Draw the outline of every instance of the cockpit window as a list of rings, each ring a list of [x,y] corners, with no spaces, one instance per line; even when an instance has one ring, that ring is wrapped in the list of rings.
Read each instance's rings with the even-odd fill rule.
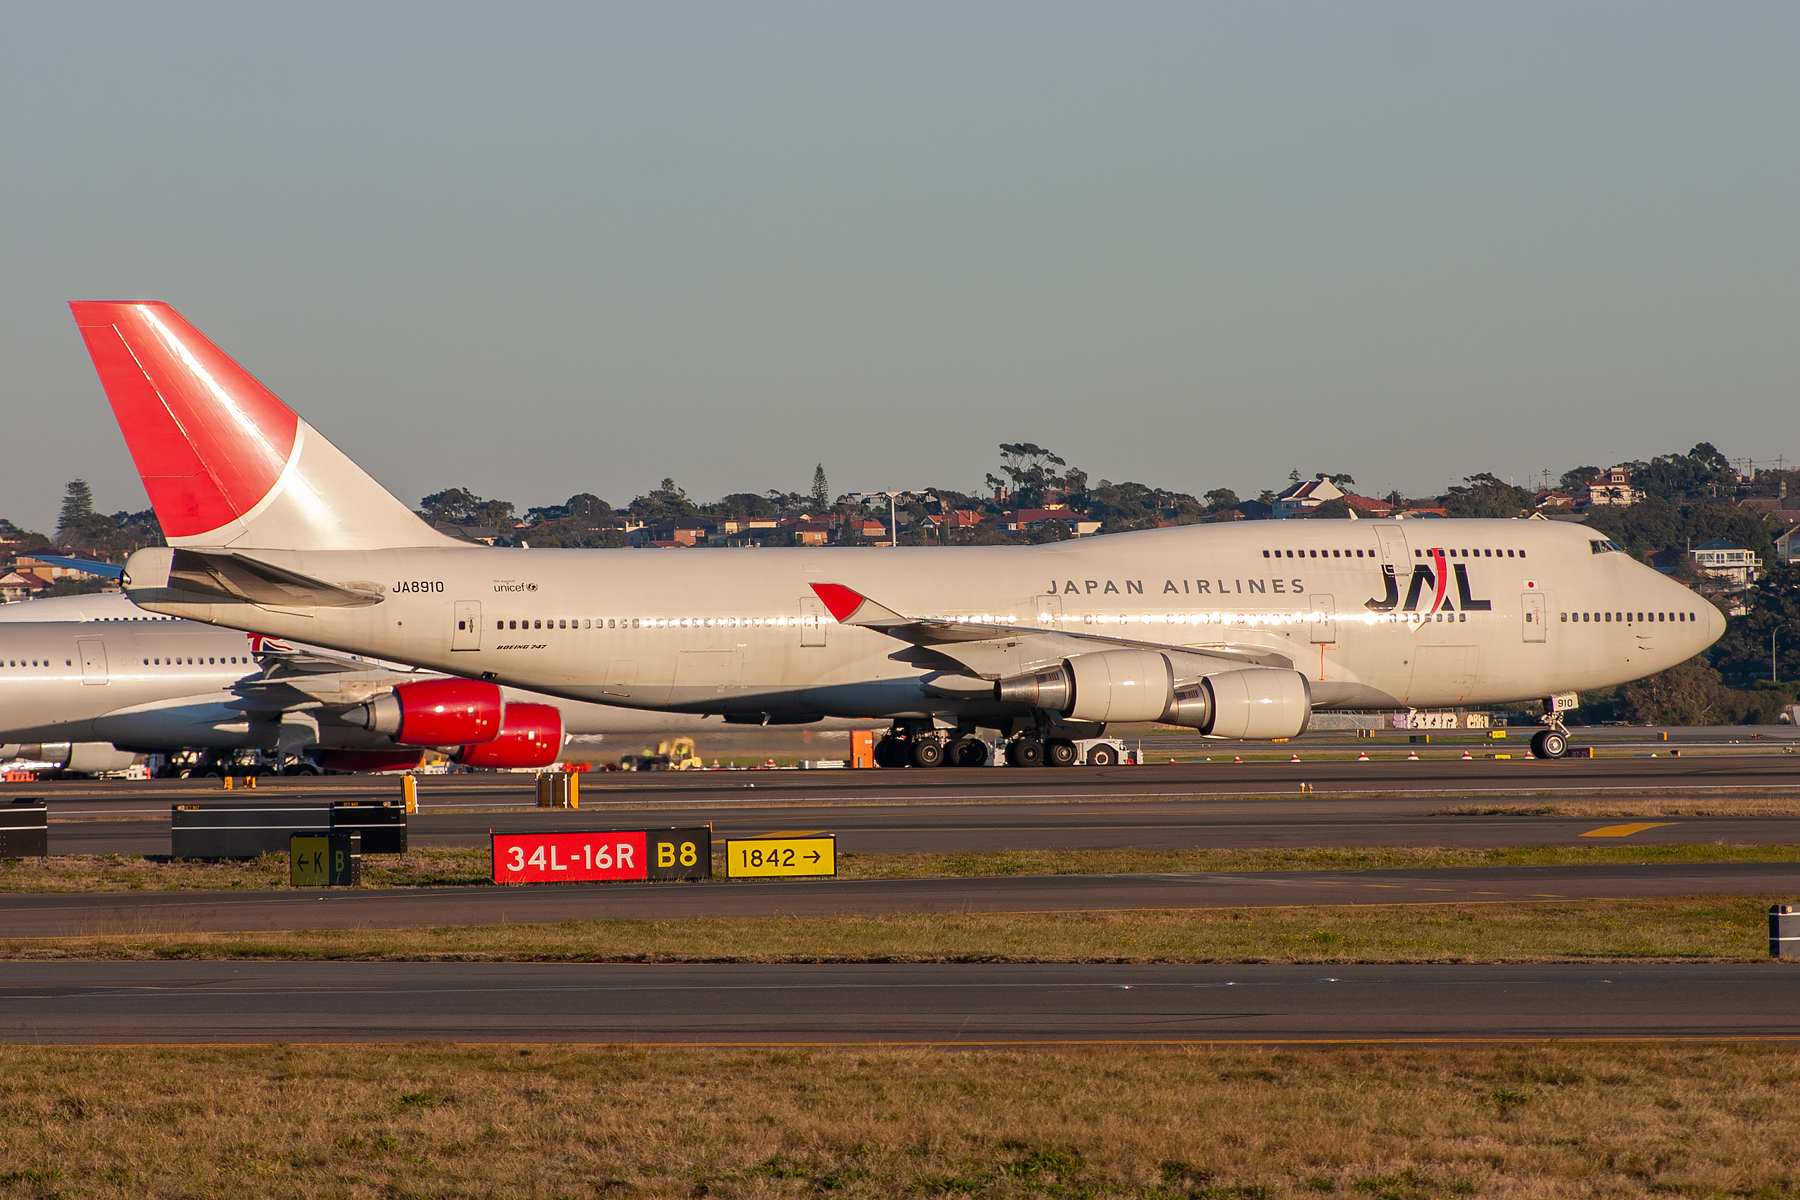
[[[1593,554],[1599,554],[1611,552],[1622,552],[1622,548],[1610,539],[1600,539],[1598,540],[1590,540],[1590,549]]]

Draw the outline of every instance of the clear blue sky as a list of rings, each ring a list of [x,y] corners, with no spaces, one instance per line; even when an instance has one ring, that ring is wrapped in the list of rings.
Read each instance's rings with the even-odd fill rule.
[[[1046,444],[1098,477],[1252,495],[1300,471],[1349,470],[1364,491],[1434,492],[1475,470],[1513,476],[1685,449],[1704,437],[1731,455],[1792,456],[1800,365],[1800,5],[1786,4],[685,5],[13,4],[0,11],[0,345],[7,450],[0,515],[47,529],[67,478],[85,476],[108,511],[145,501],[63,302],[74,297],[167,299],[403,498],[456,485],[530,506],[589,490],[618,505],[670,474],[698,498],[774,486],[803,491],[822,460],[834,489],[978,485],[1004,439]]]

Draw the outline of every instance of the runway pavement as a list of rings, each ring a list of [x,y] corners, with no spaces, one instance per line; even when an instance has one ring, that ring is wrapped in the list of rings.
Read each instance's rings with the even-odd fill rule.
[[[1003,850],[1229,848],[1324,846],[1447,846],[1477,848],[1594,844],[1596,831],[1620,825],[1606,818],[1447,812],[1472,803],[1438,796],[1345,798],[1297,793],[1246,797],[1150,799],[994,798],[984,803],[943,802],[927,790],[899,800],[841,799],[821,804],[792,800],[772,804],[736,795],[720,799],[712,795],[567,811],[526,808],[476,811],[429,803],[409,821],[409,841],[419,847],[486,846],[489,831],[586,830],[712,823],[718,839],[800,830],[836,833],[841,852],[854,854],[995,852]],[[53,854],[169,854],[168,809],[114,808],[103,819],[68,813],[53,800],[49,843]],[[1628,835],[1633,842],[1800,844],[1800,817],[1708,816],[1665,817]],[[1695,805],[1727,807],[1733,798],[1701,795]],[[235,801],[214,793],[204,803],[227,804]]]
[[[1201,966],[896,965],[836,966],[165,962],[0,963],[0,1038],[14,1043],[160,1043],[452,1041],[764,1043],[911,1042],[973,1046],[1063,1042],[1164,1043],[1800,1037],[1800,973],[1793,965]]]
[[[1040,876],[933,879],[673,884],[579,884],[509,888],[484,887],[321,891],[0,894],[0,931],[11,937],[549,923],[571,920],[907,913],[1017,912],[1248,907],[1471,903],[1715,894],[1800,896],[1800,864],[1729,864],[1484,868],[1440,870]]]

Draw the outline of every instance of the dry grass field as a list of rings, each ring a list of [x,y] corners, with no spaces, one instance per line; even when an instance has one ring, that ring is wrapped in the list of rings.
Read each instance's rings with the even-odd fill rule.
[[[1757,960],[1766,957],[1766,898],[1684,897],[1640,900],[1084,912],[614,920],[492,926],[239,933],[157,933],[0,940],[0,959],[228,959],[607,962],[1113,962],[1126,963],[1263,962],[1373,963],[1554,961]]]
[[[840,854],[839,879],[873,879],[1022,875],[1360,870],[1642,863],[1800,861],[1800,846],[1683,843],[1547,846],[1492,849],[1398,846],[1247,849],[1073,850],[946,854]],[[137,856],[66,855],[39,859],[0,860],[0,892],[114,892],[188,890],[261,890],[288,887],[288,863],[282,854],[241,861],[175,861]],[[492,878],[489,851],[484,848],[416,849],[404,855],[371,855],[364,858],[364,887],[404,887],[485,884]],[[715,873],[723,877],[723,857],[715,854]]]
[[[1530,1046],[1229,1048],[1067,1048],[1021,1051],[862,1047],[271,1046],[244,1048],[0,1047],[0,1198],[34,1200],[52,1196],[377,1198],[850,1197],[1027,1197],[1243,1200],[1334,1196],[1352,1200],[1430,1200],[1434,1198],[1793,1197],[1800,1188],[1800,1124],[1791,1119],[1800,1055],[1794,1044],[1560,1044]]]

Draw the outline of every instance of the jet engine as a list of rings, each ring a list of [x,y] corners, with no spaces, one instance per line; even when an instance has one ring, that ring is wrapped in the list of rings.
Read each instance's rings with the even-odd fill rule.
[[[503,724],[498,736],[479,744],[465,745],[454,758],[465,766],[496,768],[531,768],[548,766],[558,759],[563,743],[561,712],[556,706],[515,702],[506,705]]]
[[[0,744],[0,759],[17,759],[54,765],[58,769],[80,774],[95,774],[125,770],[137,761],[136,752],[120,749],[107,742],[80,742],[74,743]]]
[[[1252,666],[1178,682],[1170,658],[1156,651],[1120,649],[1073,656],[1052,667],[998,681],[995,692],[997,701],[1057,711],[1065,718],[1091,722],[1155,721],[1183,726],[1221,737],[1249,739],[1293,737],[1304,731],[1310,719],[1310,690],[1306,678],[1297,671]]]
[[[464,745],[490,741],[501,734],[504,703],[501,690],[496,684],[457,679],[416,681],[397,685],[389,692],[361,707],[361,726],[368,730],[389,735],[399,745],[432,746]]]

